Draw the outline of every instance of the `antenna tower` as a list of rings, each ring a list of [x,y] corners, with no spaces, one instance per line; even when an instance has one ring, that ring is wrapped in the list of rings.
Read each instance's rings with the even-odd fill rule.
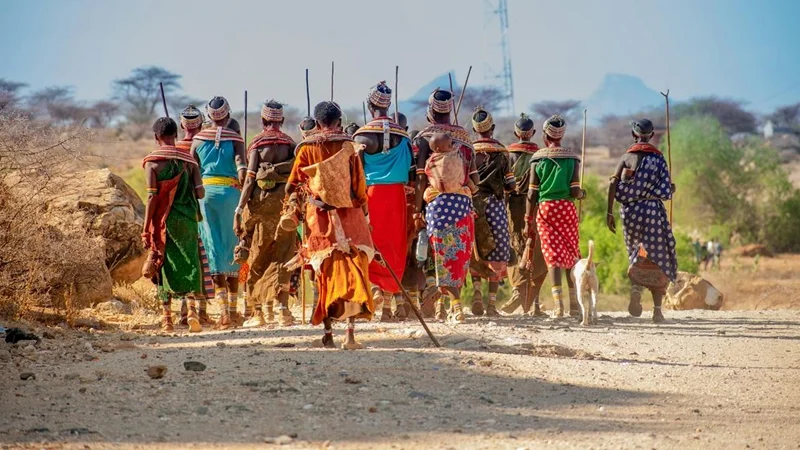
[[[502,112],[510,116],[515,115],[513,76],[508,33],[508,15],[507,0],[484,0],[485,10],[484,33],[484,77],[487,85],[496,85],[507,95],[501,105]]]

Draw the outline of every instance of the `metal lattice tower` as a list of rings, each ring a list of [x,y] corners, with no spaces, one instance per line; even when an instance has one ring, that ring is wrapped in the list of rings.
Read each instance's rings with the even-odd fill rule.
[[[508,37],[508,15],[507,0],[484,0],[485,8],[484,35],[484,76],[486,85],[494,85],[502,89],[508,95],[502,105],[502,111],[507,115],[515,115],[513,76],[509,42]]]

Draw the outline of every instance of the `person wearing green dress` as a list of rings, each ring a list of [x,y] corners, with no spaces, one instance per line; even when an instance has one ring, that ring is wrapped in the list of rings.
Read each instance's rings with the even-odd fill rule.
[[[142,239],[145,246],[150,252],[147,264],[153,268],[152,279],[158,287],[158,293],[163,305],[164,316],[162,331],[174,331],[171,316],[171,300],[191,294],[203,293],[201,262],[198,245],[198,223],[201,219],[198,199],[203,198],[205,194],[198,164],[190,155],[176,148],[177,125],[171,118],[161,117],[153,125],[154,138],[159,147],[143,159],[148,194]],[[188,319],[190,331],[196,332],[201,330],[195,306],[192,301]]]

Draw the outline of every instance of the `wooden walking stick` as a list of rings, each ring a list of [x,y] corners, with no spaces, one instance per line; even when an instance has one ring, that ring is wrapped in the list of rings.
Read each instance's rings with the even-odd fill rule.
[[[386,268],[397,285],[401,290],[402,294],[421,324],[436,348],[441,347],[441,346],[435,336],[433,335],[407,291],[403,286],[395,273],[388,263],[376,249],[376,255],[375,253],[376,260],[380,265]]]
[[[331,90],[330,101],[333,102],[334,94],[334,63],[332,60],[331,67]]]
[[[582,191],[583,187],[584,176],[586,163],[585,158],[586,137],[587,127],[587,111],[588,110],[584,109],[583,119],[583,128],[581,150],[581,163],[579,185],[579,187]],[[578,220],[579,226],[581,221],[582,205],[583,199],[580,199],[578,209]]]
[[[368,122],[367,121],[367,113],[366,102],[362,102],[362,105],[364,122],[365,126]]]
[[[309,70],[305,68],[305,80],[306,86],[307,108],[307,116],[311,116],[310,103],[309,79]]]
[[[660,93],[665,97],[666,107],[666,120],[667,136],[668,158],[668,169],[671,181],[675,182],[672,178],[671,150],[670,127],[670,118],[669,95],[669,88],[666,93],[662,92]],[[674,192],[672,197],[671,197],[669,205],[669,223],[673,224],[673,218]]]
[[[306,274],[305,265],[305,261],[303,261],[300,272],[301,298],[301,324],[305,325],[306,321],[306,284],[305,280]],[[301,246],[305,240],[305,227],[304,220],[301,220],[300,226],[301,228]]]
[[[169,115],[166,101],[165,94],[162,82],[159,82],[160,93],[165,114],[166,117],[169,118]]]
[[[246,89],[244,92],[244,123],[243,136],[245,147],[246,150],[247,148],[247,140],[248,118],[248,93]]]
[[[469,80],[472,68],[472,66],[470,66],[465,80],[465,83],[460,94],[458,102],[455,111],[456,117],[458,116],[460,109],[464,96]]]
[[[395,109],[394,115],[395,117],[395,123],[399,124],[398,97],[398,93],[397,89],[398,89],[399,66],[396,66],[395,69]]]
[[[451,101],[453,101],[454,91],[452,76],[452,74],[448,73],[450,88],[451,97]],[[458,125],[458,118],[457,113],[454,118],[454,122],[457,127]]]

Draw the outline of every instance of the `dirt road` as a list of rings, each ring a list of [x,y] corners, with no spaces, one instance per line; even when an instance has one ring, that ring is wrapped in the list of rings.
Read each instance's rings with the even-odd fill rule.
[[[431,326],[446,348],[434,349],[415,323],[360,325],[360,338],[369,348],[363,351],[321,350],[310,344],[321,332],[308,326],[289,329],[203,333],[198,335],[161,336],[119,331],[87,333],[52,328],[38,346],[0,344],[0,446],[4,448],[273,448],[283,443],[282,448],[512,449],[529,448],[799,448],[800,436],[800,310],[777,311],[668,312],[669,322],[659,326],[618,313],[602,316],[598,326],[584,329],[572,322],[535,321],[521,318],[476,319],[454,329],[439,323]],[[168,370],[163,379],[151,380],[144,372],[149,365],[165,365]],[[186,371],[183,363],[195,360],[208,366],[203,372]],[[36,379],[20,380],[22,372],[32,372]]]

